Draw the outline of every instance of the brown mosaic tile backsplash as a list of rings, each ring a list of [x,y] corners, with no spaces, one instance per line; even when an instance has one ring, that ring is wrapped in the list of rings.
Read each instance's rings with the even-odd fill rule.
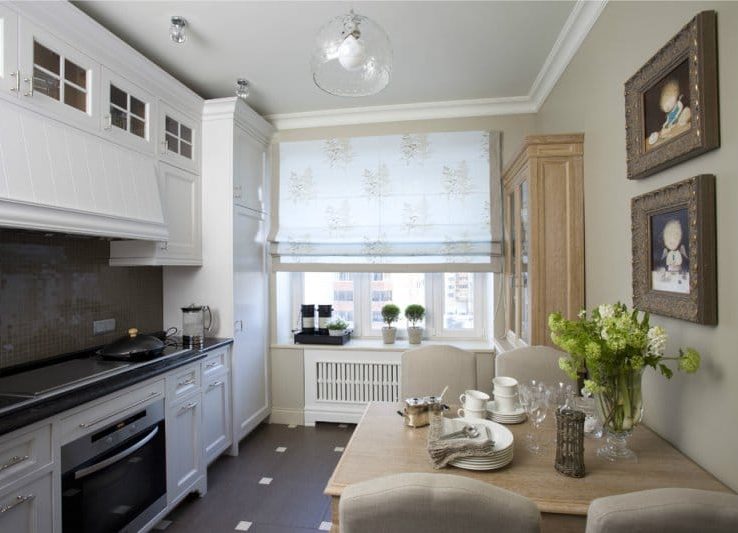
[[[109,267],[109,242],[101,239],[0,229],[0,368],[11,366],[111,342],[124,334],[129,327],[137,327],[142,331],[162,330],[162,267]],[[93,337],[93,320],[116,319],[116,332]]]

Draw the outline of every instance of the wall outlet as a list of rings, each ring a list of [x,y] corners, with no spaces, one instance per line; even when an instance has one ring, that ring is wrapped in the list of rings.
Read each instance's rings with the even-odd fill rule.
[[[114,318],[102,320],[93,321],[93,336],[98,336],[107,333],[115,331],[116,326],[116,322]]]

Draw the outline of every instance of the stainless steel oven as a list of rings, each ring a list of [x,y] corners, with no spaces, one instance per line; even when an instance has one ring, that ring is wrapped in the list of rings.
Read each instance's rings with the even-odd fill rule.
[[[85,436],[62,447],[61,454],[62,482],[62,520],[64,533],[80,533],[137,532],[166,507],[166,482],[164,400],[160,400],[94,433]]]

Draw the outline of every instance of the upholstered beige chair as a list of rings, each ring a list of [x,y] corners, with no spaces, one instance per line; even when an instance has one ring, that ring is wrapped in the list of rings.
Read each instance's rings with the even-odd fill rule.
[[[446,345],[429,345],[409,350],[403,353],[401,363],[402,387],[401,398],[434,395],[439,395],[445,386],[450,386],[444,398],[447,403],[457,404],[459,396],[467,389],[473,389],[477,388],[476,355],[470,352]]]
[[[692,489],[664,488],[630,493],[596,499],[590,505],[587,517],[586,533],[738,533],[738,495]]]
[[[486,532],[531,533],[540,532],[540,514],[535,504],[525,497],[477,480],[452,475],[420,473],[413,473],[383,477],[348,486],[341,495],[339,506],[339,524],[342,533],[408,533],[412,532],[435,533],[479,533]]]
[[[564,353],[551,347],[543,346],[532,346],[512,350],[498,354],[495,360],[495,376],[512,376],[522,384],[534,379],[552,385],[561,382],[568,384],[577,385],[559,367],[558,360]]]

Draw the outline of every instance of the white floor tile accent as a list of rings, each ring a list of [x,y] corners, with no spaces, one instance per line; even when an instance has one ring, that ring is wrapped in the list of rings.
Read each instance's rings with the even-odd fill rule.
[[[273,478],[264,477],[260,479],[259,484],[266,485],[272,484]]]
[[[323,521],[319,526],[319,528],[318,529],[322,531],[330,531],[332,527],[332,523],[330,522]]]
[[[287,448],[285,447],[278,447],[274,450],[279,453],[283,453],[286,452]]]
[[[167,529],[172,523],[172,521],[168,520],[162,520],[156,524],[153,529],[158,531],[162,531]]]
[[[289,429],[293,429],[297,427],[297,425],[295,424],[289,424],[288,427]]]
[[[248,531],[252,524],[252,522],[245,521],[241,521],[236,525],[235,530],[238,531]]]
[[[338,427],[341,428],[346,428],[348,427],[347,424],[338,424]]]
[[[340,447],[334,447],[334,452],[342,452],[346,449],[343,447],[338,446]]]

